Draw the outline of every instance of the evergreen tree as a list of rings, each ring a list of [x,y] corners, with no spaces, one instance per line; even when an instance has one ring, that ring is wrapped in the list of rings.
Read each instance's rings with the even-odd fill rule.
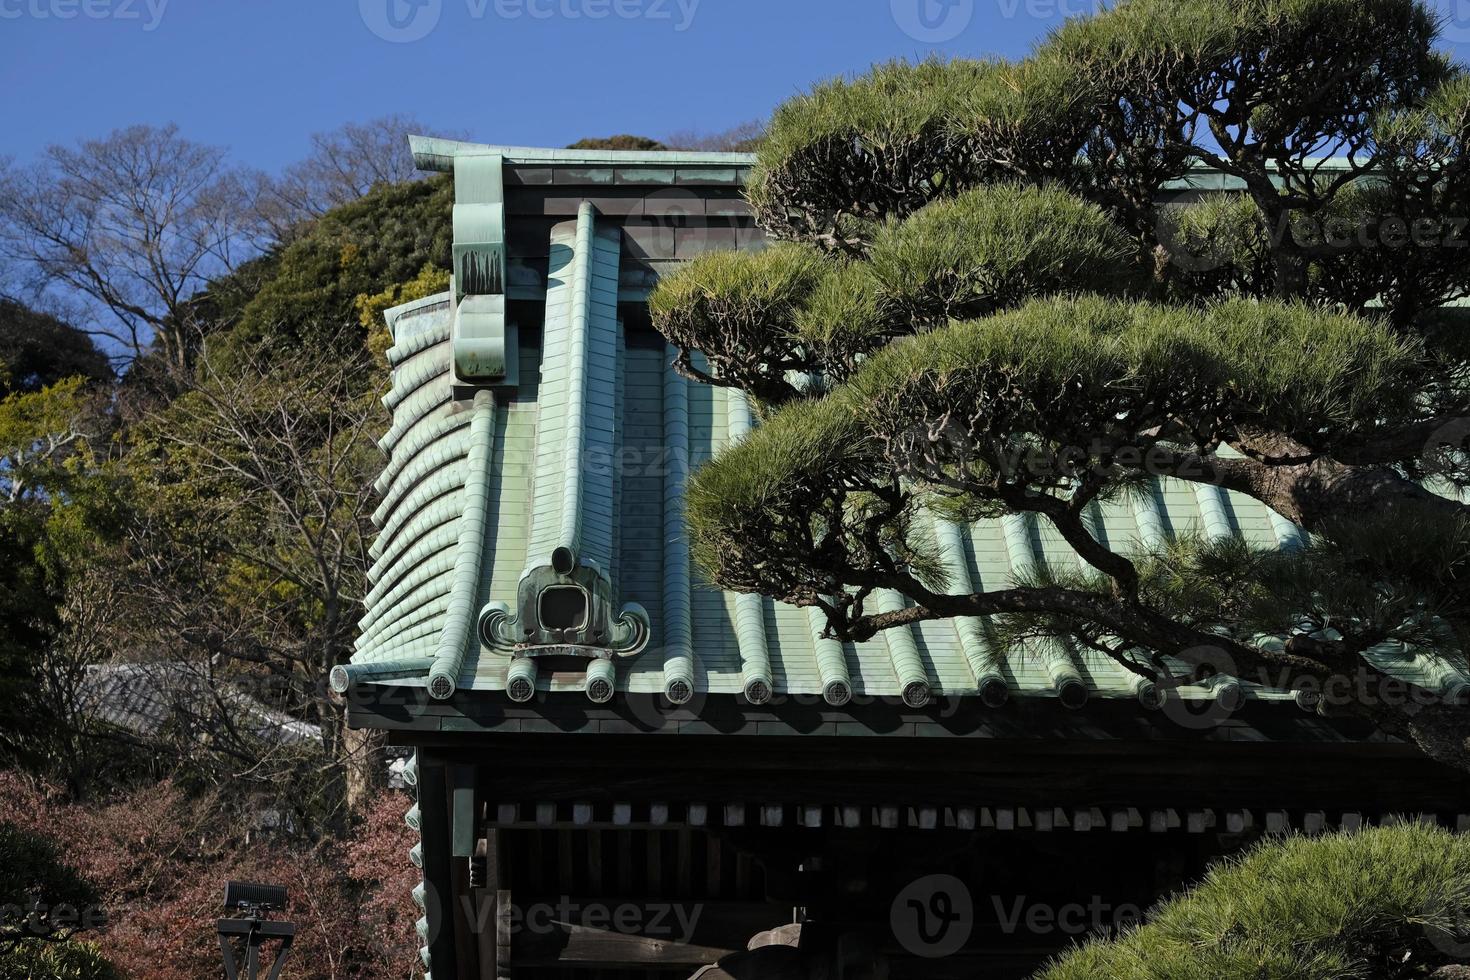
[[[747,190],[761,222],[780,242],[760,253],[706,255],[665,280],[652,299],[656,325],[680,351],[676,367],[696,380],[743,389],[755,398],[763,425],[695,475],[687,499],[695,556],[717,584],[825,611],[833,635],[853,641],[932,617],[989,616],[1003,639],[1053,635],[1101,652],[1152,680],[1221,672],[1298,689],[1348,691],[1319,710],[1368,718],[1458,765],[1470,765],[1462,685],[1405,686],[1363,655],[1390,644],[1460,665],[1470,636],[1469,361],[1459,301],[1470,291],[1470,73],[1436,49],[1437,14],[1418,0],[1126,0],[1094,16],[1068,20],[1023,60],[895,63],[820,85],[778,107]],[[1208,484],[1253,497],[1308,532],[1298,548],[1261,550],[1236,539],[1182,535],[1157,548],[1099,538],[1089,517],[1100,503],[1144,491],[1151,476]],[[924,526],[934,513],[956,521],[1020,513],[1053,526],[1087,563],[952,596]],[[1168,189],[1203,168],[1235,188],[1180,196]],[[886,589],[908,597],[901,609],[877,598]]]
[[[1263,977],[1326,980],[1354,978],[1461,980],[1467,975],[1467,915],[1470,911],[1470,840],[1442,829],[1409,824],[1313,838],[1302,836],[1262,841],[1240,856],[1218,864],[1190,891],[1168,898],[1148,913],[1146,921],[1114,938],[1092,937],[1036,974],[1036,980],[1214,980]]]

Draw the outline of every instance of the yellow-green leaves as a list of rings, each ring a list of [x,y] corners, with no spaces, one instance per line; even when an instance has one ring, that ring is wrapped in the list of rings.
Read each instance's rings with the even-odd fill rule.
[[[0,399],[0,501],[26,492],[30,489],[43,489],[53,481],[49,478],[61,475],[64,456],[81,442],[83,417],[88,398],[84,379],[75,377],[63,380],[34,392],[15,392]]]
[[[391,285],[379,292],[371,294],[363,293],[355,297],[354,304],[359,321],[368,332],[368,347],[375,357],[381,358],[393,343],[383,320],[383,313],[392,307],[436,294],[449,289],[451,278],[449,271],[428,263],[421,269],[416,277],[405,282]]]

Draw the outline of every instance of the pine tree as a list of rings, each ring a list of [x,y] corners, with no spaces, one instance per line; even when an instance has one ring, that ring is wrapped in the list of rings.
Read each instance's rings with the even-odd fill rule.
[[[1022,60],[896,62],[818,85],[775,111],[746,193],[776,244],[762,252],[709,254],[667,278],[652,297],[655,324],[680,352],[675,366],[688,377],[752,395],[763,424],[694,475],[687,498],[696,559],[718,585],[824,610],[834,635],[853,641],[931,617],[987,616],[1003,637],[1064,636],[1150,678],[1220,671],[1302,690],[1352,691],[1318,710],[1367,718],[1460,766],[1470,766],[1462,685],[1405,686],[1363,656],[1394,645],[1460,665],[1470,637],[1470,358],[1459,300],[1470,294],[1470,72],[1436,49],[1438,15],[1417,0],[1124,0],[1095,16],[1068,20]],[[1307,532],[1297,548],[1263,550],[1234,538],[1181,535],[1152,547],[1100,539],[1089,520],[1096,505],[1143,491],[1156,476],[1213,485],[1255,498]],[[1055,526],[1086,566],[1043,569],[1004,587],[952,596],[923,526],[935,513],[958,521],[1022,513]],[[1204,172],[1223,189],[1179,195],[1179,181]],[[875,601],[882,589],[908,597],[902,609]]]

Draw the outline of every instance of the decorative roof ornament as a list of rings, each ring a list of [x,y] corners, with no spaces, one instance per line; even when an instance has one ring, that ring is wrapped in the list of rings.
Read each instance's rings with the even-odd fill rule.
[[[453,364],[456,386],[515,388],[518,381],[518,360],[516,331],[507,327],[506,300],[506,231],[503,158],[498,152],[458,156],[454,168],[455,193],[452,255],[453,277]]]
[[[480,613],[478,625],[482,645],[502,653],[525,656],[576,655],[599,659],[634,656],[645,648],[651,636],[650,617],[641,605],[627,602],[614,615],[615,601],[609,582],[596,566],[576,565],[565,572],[553,566],[542,566],[521,579],[515,611],[503,602],[490,602]]]

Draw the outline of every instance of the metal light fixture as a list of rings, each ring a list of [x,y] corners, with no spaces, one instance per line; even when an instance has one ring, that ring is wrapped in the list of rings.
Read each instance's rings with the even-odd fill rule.
[[[287,906],[288,894],[285,886],[278,886],[231,881],[226,884],[224,903],[226,911],[235,915],[218,920],[217,925],[227,980],[259,980],[262,948],[266,942],[279,940],[280,944],[267,974],[267,980],[278,980],[296,932],[295,923],[269,920],[270,914],[283,912]],[[237,959],[233,940],[238,937],[243,938],[243,962]]]

